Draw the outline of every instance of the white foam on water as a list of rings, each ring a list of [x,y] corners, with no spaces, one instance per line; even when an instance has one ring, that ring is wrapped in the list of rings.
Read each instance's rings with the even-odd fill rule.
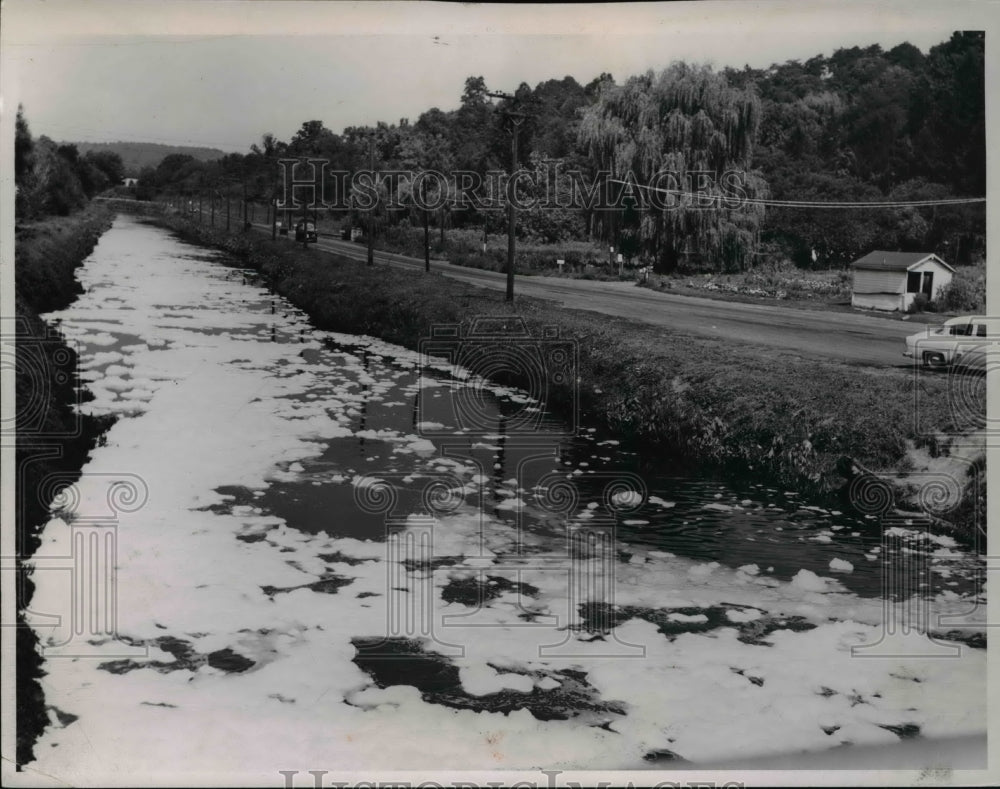
[[[882,600],[854,596],[835,580],[801,569],[789,583],[760,574],[758,566],[727,567],[627,545],[631,561],[614,563],[613,599],[598,598],[601,583],[579,584],[580,577],[599,579],[610,569],[598,552],[568,566],[565,538],[519,528],[464,501],[440,518],[404,511],[398,537],[385,542],[307,533],[217,488],[246,488],[254,502],[281,476],[355,486],[359,495],[383,477],[354,468],[322,467],[318,460],[330,440],[359,441],[354,426],[366,381],[371,404],[390,395],[399,370],[454,372],[451,365],[372,339],[312,331],[306,343],[268,341],[272,325],[279,335],[298,336],[302,318],[281,301],[235,280],[218,263],[194,257],[168,234],[119,218],[79,274],[86,292],[60,316],[66,336],[81,343],[84,368],[122,367],[96,379],[88,411],[121,415],[100,446],[94,449],[75,492],[77,518],[53,517],[41,534],[33,611],[62,612],[71,596],[65,573],[45,571],[46,558],[71,556],[74,531],[108,508],[109,489],[140,478],[149,492],[143,505],[117,513],[118,632],[126,641],[104,643],[105,658],[45,658],[46,701],[77,720],[48,727],[36,746],[34,768],[66,784],[87,784],[93,776],[245,772],[331,765],[343,770],[532,768],[621,769],[648,767],[643,754],[666,747],[692,762],[897,740],[884,726],[914,724],[928,737],[985,731],[985,651],[965,648],[955,660],[855,660],[851,647],[879,641],[884,613]],[[496,692],[557,697],[567,677],[583,674],[596,700],[622,709],[542,721],[526,709],[482,713],[433,703],[417,687],[379,687],[355,662],[355,637],[385,638],[389,606],[396,600],[425,601],[432,613],[423,648],[447,654],[455,644],[460,688],[473,700]],[[403,487],[440,474],[439,465],[469,480],[463,494],[490,483],[471,462],[420,456],[438,451],[418,435],[376,432],[373,440],[408,450]],[[433,555],[446,563],[405,571],[394,551],[429,529]],[[602,638],[583,628],[582,601],[617,606],[623,621]],[[469,579],[499,591],[479,604],[443,603],[441,592]],[[969,599],[941,594],[927,602],[931,615],[967,613]],[[207,656],[227,649],[253,663],[238,674],[207,665]],[[44,645],[68,642],[72,620],[67,615],[61,627],[34,623]],[[302,350],[322,351],[324,339],[346,347],[335,364],[306,362]],[[447,385],[422,373],[410,393]],[[177,670],[177,643],[191,650],[194,662]],[[111,660],[133,660],[122,674],[100,668]],[[333,579],[350,582],[331,592],[309,587]],[[764,623],[775,625],[758,643],[747,634]],[[495,388],[515,402],[532,402],[523,392]],[[515,511],[525,504],[515,495],[496,506]],[[361,516],[353,509],[329,514],[343,521]],[[651,495],[649,502],[665,509],[675,504]],[[364,374],[361,351],[373,354]],[[892,612],[907,615],[904,600]]]

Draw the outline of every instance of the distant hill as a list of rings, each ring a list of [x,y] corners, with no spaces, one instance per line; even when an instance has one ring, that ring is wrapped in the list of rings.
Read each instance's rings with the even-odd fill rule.
[[[211,161],[225,156],[225,152],[215,148],[169,145],[139,142],[114,142],[108,143],[74,142],[70,141],[59,144],[74,144],[82,155],[90,151],[111,151],[120,155],[124,164],[126,175],[134,177],[146,166],[156,167],[166,156],[173,154],[184,154],[189,155],[200,161]]]

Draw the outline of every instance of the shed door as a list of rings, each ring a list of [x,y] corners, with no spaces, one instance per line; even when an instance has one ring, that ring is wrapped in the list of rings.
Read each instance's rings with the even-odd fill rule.
[[[933,299],[933,272],[924,272],[922,286],[921,290],[929,299]]]

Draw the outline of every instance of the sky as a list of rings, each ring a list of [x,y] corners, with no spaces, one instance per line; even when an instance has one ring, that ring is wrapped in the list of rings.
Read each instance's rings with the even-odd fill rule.
[[[994,29],[999,16],[996,2],[755,2],[748,0],[666,3],[504,6],[430,2],[281,2],[259,0],[182,2],[97,0],[83,4],[64,0],[5,0],[2,9],[2,99],[6,117],[22,102],[33,134],[74,141],[147,141],[245,151],[266,131],[288,140],[305,120],[319,119],[337,133],[347,126],[417,117],[429,107],[456,108],[467,76],[482,75],[491,90],[513,91],[518,85],[571,75],[584,84],[606,70],[618,80],[680,60],[753,68],[876,43],[887,49],[907,40],[925,52],[957,29]]]

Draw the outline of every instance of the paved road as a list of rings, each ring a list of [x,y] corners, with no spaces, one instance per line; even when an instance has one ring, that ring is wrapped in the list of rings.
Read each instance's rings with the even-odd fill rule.
[[[517,278],[515,293],[552,300],[569,308],[587,310],[646,322],[689,333],[764,345],[806,357],[838,360],[855,364],[902,367],[910,363],[902,354],[904,337],[920,330],[923,325],[854,313],[799,309],[786,306],[733,302],[655,292],[627,282],[612,282],[534,276]],[[501,290],[506,288],[505,274],[452,265],[445,261],[431,259],[432,270],[471,284]],[[367,248],[362,244],[324,237],[313,247],[358,260],[367,260]],[[423,268],[424,260],[375,250],[375,262],[406,268]],[[270,232],[269,225],[257,225],[260,229]]]

